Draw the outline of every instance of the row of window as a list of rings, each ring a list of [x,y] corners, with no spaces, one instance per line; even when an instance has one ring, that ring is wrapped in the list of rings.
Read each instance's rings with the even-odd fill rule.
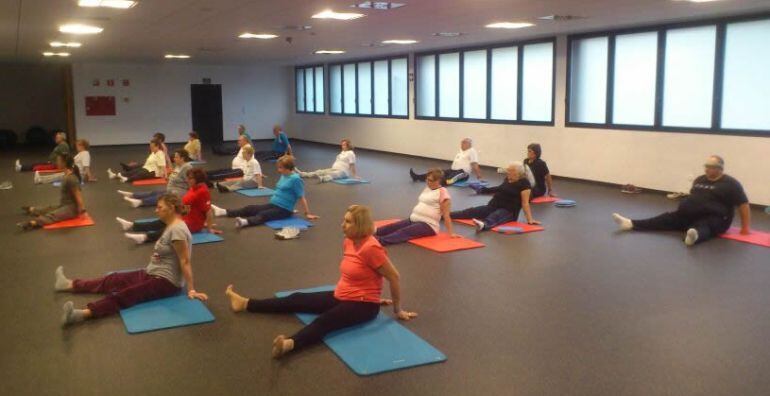
[[[408,57],[400,57],[399,58],[383,59],[351,63],[333,64],[329,66],[329,109],[331,114],[361,115],[405,118],[408,117]]]

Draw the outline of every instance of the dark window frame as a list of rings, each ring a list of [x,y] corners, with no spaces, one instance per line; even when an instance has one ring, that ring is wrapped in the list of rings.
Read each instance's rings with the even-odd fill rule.
[[[294,78],[295,82],[294,89],[294,95],[295,113],[300,114],[326,114],[326,110],[328,106],[325,99],[327,90],[325,82],[327,73],[325,65],[323,63],[319,64],[315,64],[298,66],[294,66]],[[320,66],[322,69],[322,76],[324,80],[324,90],[323,97],[324,111],[316,111],[316,86],[315,82],[316,76],[315,70]],[[302,70],[303,76],[303,88],[304,110],[299,110],[299,103],[297,99],[298,80],[297,75],[299,70]],[[311,75],[313,76],[312,83],[313,99],[309,102],[313,103],[314,111],[307,111],[309,101],[307,95],[307,69],[311,70]]]
[[[410,58],[409,54],[399,54],[379,57],[357,59],[328,63],[327,65],[330,71],[332,66],[340,66],[340,71],[341,105],[340,112],[332,112],[329,107],[329,116],[352,117],[380,118],[409,119],[411,114],[410,107],[409,76]],[[407,96],[406,101],[407,107],[406,115],[393,115],[392,98],[392,61],[402,59],[406,60],[406,69],[407,74],[405,83],[405,87]],[[387,61],[388,73],[387,85],[388,87],[388,114],[375,114],[375,92],[374,63],[381,61]],[[359,112],[359,102],[358,83],[359,63],[370,63],[371,109],[371,114],[363,114]],[[354,113],[345,113],[344,90],[345,86],[344,81],[344,65],[355,65],[355,74],[356,108]],[[331,85],[331,72],[327,78],[329,88]],[[331,104],[331,90],[327,89],[329,101]]]

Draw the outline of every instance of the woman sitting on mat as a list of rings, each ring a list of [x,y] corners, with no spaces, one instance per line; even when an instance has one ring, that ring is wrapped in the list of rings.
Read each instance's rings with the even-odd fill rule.
[[[180,149],[175,151],[173,159],[175,166],[169,176],[166,189],[143,192],[133,192],[117,190],[118,193],[124,196],[124,200],[130,203],[133,208],[151,206],[155,206],[159,197],[167,193],[172,193],[182,197],[187,191],[188,187],[188,171],[192,169],[191,159],[185,149]]]
[[[118,271],[93,279],[68,279],[64,274],[62,265],[55,270],[55,290],[62,292],[106,294],[104,298],[88,304],[85,309],[75,309],[73,302],[69,301],[64,304],[62,322],[65,327],[89,319],[103,317],[118,313],[118,311],[147,301],[173,296],[180,292],[185,283],[187,288],[187,296],[191,299],[207,300],[207,295],[196,291],[194,286],[191,262],[192,244],[192,237],[186,225],[181,219],[182,204],[180,198],[172,194],[166,194],[159,199],[156,211],[159,217],[167,226],[154,246],[154,251],[146,268],[127,272]]]
[[[192,130],[189,134],[189,141],[185,144],[184,148],[189,154],[193,161],[202,161],[202,151],[201,144],[198,133]]]
[[[205,172],[197,167],[185,171],[186,181],[190,189],[183,195],[182,202],[184,206],[182,219],[192,234],[206,229],[211,234],[221,234],[222,232],[214,228],[213,217],[210,208],[211,203],[210,194],[206,182]],[[143,222],[133,222],[117,217],[116,219],[126,233],[124,235],[138,244],[156,241],[161,235],[167,224],[160,219]]]
[[[440,229],[440,222],[442,217],[448,233],[454,237],[452,221],[450,214],[451,208],[451,198],[446,188],[441,186],[443,178],[443,171],[437,167],[428,171],[426,177],[426,187],[419,196],[418,203],[413,209],[409,218],[392,224],[377,228],[375,238],[383,245],[388,245],[402,243],[416,238],[437,235]]]
[[[479,194],[494,194],[491,200],[485,205],[474,207],[450,213],[453,219],[472,219],[478,232],[490,229],[505,223],[517,220],[521,209],[523,209],[528,224],[540,224],[540,222],[533,219],[530,206],[531,185],[527,179],[524,165],[520,162],[513,162],[506,168],[507,174],[506,178],[498,187],[471,186]]]
[[[78,153],[74,156],[74,163],[78,170],[84,182],[94,182],[97,180],[91,171],[90,163],[91,161],[89,150],[90,145],[88,141],[84,139],[78,139],[76,142],[76,148]],[[42,173],[36,170],[33,182],[37,184],[59,182],[64,178],[64,172],[58,173]]]
[[[331,168],[317,170],[310,172],[304,172],[297,170],[298,174],[303,178],[317,177],[322,183],[338,179],[351,178],[357,178],[356,171],[356,156],[353,150],[353,147],[349,139],[343,139],[341,142],[341,151],[337,156]]]
[[[750,234],[750,208],[748,200],[741,184],[734,178],[724,173],[724,161],[720,156],[712,155],[705,163],[705,174],[698,177],[694,181],[689,195],[681,201],[676,211],[665,213],[652,218],[641,220],[631,220],[614,212],[613,218],[621,230],[654,231],[662,230],[673,231],[685,231],[684,245],[690,246],[710,239],[726,232],[732,224],[734,213],[737,207],[741,220],[740,234],[745,235]]]
[[[22,208],[26,214],[36,217],[31,220],[16,224],[21,228],[27,230],[62,221],[75,218],[86,211],[80,187],[81,183],[81,178],[78,170],[74,165],[74,160],[67,154],[59,154],[56,159],[58,168],[64,169],[64,177],[61,184],[60,202],[57,206],[53,206],[38,208],[39,207],[26,206]]]
[[[556,197],[555,193],[553,189],[553,184],[551,175],[546,162],[541,159],[542,149],[538,143],[533,143],[527,146],[527,157],[524,161],[524,164],[528,179],[532,185],[531,199],[546,195],[546,191],[549,197]]]
[[[263,177],[260,165],[254,157],[254,148],[250,145],[244,145],[241,150],[241,154],[242,160],[239,165],[242,169],[243,175],[240,180],[228,181],[221,181],[215,184],[218,191],[225,193],[238,190],[240,189],[263,188]]]
[[[67,142],[66,132],[58,131],[54,137],[56,145],[49,155],[49,162],[37,163],[26,165],[22,165],[19,159],[16,160],[15,165],[15,169],[17,172],[26,171],[40,171],[62,169],[57,167],[57,157],[61,154],[70,154],[70,148]]]
[[[334,291],[307,293],[297,292],[283,298],[255,299],[248,299],[236,293],[231,285],[226,288],[226,295],[230,301],[231,309],[235,312],[247,311],[255,313],[313,313],[321,315],[290,338],[279,334],[273,341],[272,357],[278,358],[291,351],[296,351],[321,341],[324,336],[334,331],[370,321],[376,318],[379,313],[381,305],[392,305],[395,316],[402,320],[410,320],[418,314],[401,309],[401,294],[399,274],[387,255],[386,251],[372,235],[374,227],[370,211],[366,206],[354,205],[349,207],[344,217],[342,227],[345,238],[343,242],[343,256],[340,266],[341,275]],[[381,299],[383,277],[389,281],[391,299]]]
[[[320,218],[311,213],[304,192],[304,184],[300,177],[294,171],[294,158],[290,156],[283,156],[276,161],[277,171],[281,176],[276,185],[275,191],[268,204],[260,205],[249,205],[239,209],[224,209],[212,204],[211,206],[215,216],[220,217],[236,217],[236,227],[257,226],[269,221],[291,217],[297,202],[301,202],[306,218],[313,220]]]
[[[165,177],[166,165],[166,155],[160,149],[160,140],[154,139],[149,143],[150,153],[142,167],[132,169],[131,165],[121,164],[125,170],[119,173],[115,173],[110,169],[106,170],[110,179],[119,179],[124,183],[138,180],[156,178],[161,178]]]
[[[239,149],[231,163],[231,168],[227,169],[220,169],[207,171],[207,177],[210,182],[224,180],[230,178],[235,178],[242,177],[243,175],[244,162],[242,153],[243,147],[248,146],[252,147],[249,138],[243,135],[239,135],[237,142]]]

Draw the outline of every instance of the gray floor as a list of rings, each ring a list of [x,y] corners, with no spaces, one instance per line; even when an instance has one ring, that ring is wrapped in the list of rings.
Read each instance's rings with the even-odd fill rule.
[[[425,168],[443,163],[359,150],[360,173],[372,181],[371,185],[345,186],[308,182],[307,195],[313,210],[323,218],[297,241],[275,241],[270,230],[260,227],[237,231],[231,221],[222,221],[226,242],[195,247],[192,259],[198,290],[208,292],[216,323],[138,335],[127,335],[119,317],[108,318],[63,331],[58,325],[62,304],[69,299],[84,305],[91,297],[55,294],[52,290],[53,268],[63,264],[69,276],[95,276],[111,270],[145,266],[151,249],[124,239],[113,217],[139,218],[151,215],[152,209],[132,209],[114,193],[119,184],[104,177],[104,169],[122,160],[142,158],[144,149],[136,148],[95,148],[92,153],[100,181],[83,188],[87,207],[97,224],[89,228],[21,233],[13,225],[21,219],[19,205],[57,201],[59,191],[49,185],[33,186],[31,174],[11,172],[13,156],[2,152],[0,180],[12,179],[15,189],[0,192],[0,250],[3,254],[0,276],[2,324],[0,328],[0,382],[4,394],[101,395],[325,394],[546,395],[765,395],[770,393],[770,303],[770,249],[719,239],[688,250],[676,233],[618,234],[608,214],[615,210],[633,216],[650,215],[674,207],[676,203],[656,194],[625,195],[612,188],[567,181],[557,182],[558,194],[579,201],[574,209],[537,205],[533,213],[547,227],[545,232],[517,236],[479,235],[486,248],[441,255],[409,245],[391,247],[388,252],[402,275],[405,307],[420,313],[419,318],[405,325],[449,356],[445,363],[362,378],[355,375],[323,344],[278,362],[268,358],[273,335],[294,332],[301,326],[294,316],[233,315],[222,293],[229,282],[246,295],[269,296],[277,290],[335,283],[341,251],[340,220],[348,203],[370,204],[377,218],[407,216],[422,186],[407,179],[408,167]],[[296,147],[302,169],[329,166],[336,152],[334,147],[299,143]],[[267,200],[213,192],[213,202],[229,207]],[[469,190],[451,189],[455,208],[484,203],[489,198],[472,196]],[[755,210],[755,227],[770,230],[769,217]],[[230,158],[209,156],[211,166],[228,166]],[[263,164],[271,186],[276,180],[271,164]],[[474,238],[472,228],[457,226],[460,233]],[[495,182],[502,177],[487,172]]]

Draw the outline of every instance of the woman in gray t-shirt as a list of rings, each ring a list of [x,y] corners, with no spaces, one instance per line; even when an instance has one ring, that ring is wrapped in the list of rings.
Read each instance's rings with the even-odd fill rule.
[[[78,279],[71,280],[65,277],[61,266],[56,269],[55,290],[77,293],[94,293],[107,294],[100,300],[89,303],[85,309],[76,309],[71,301],[65,302],[62,322],[65,326],[93,318],[103,317],[117,313],[120,309],[124,309],[140,303],[172,296],[179,293],[186,283],[187,295],[190,299],[208,300],[206,294],[197,292],[194,288],[191,260],[192,235],[181,218],[183,207],[181,199],[173,194],[165,194],[159,198],[156,210],[158,216],[166,225],[164,232],[155,244],[150,262],[145,269],[111,273],[106,276],[90,280]]]
[[[168,178],[167,186],[165,190],[157,190],[146,192],[133,192],[118,190],[117,192],[125,197],[123,199],[130,203],[132,207],[136,208],[140,207],[155,206],[160,196],[167,193],[172,193],[177,195],[182,198],[189,187],[187,183],[187,174],[189,170],[193,168],[191,163],[192,159],[187,151],[183,149],[175,150],[173,159],[174,167]]]
[[[74,165],[74,159],[68,154],[64,153],[57,156],[56,161],[58,168],[64,170],[60,191],[60,200],[58,205],[47,206],[43,207],[33,206],[27,206],[21,207],[28,216],[34,216],[34,219],[18,223],[16,225],[25,230],[33,229],[54,223],[75,218],[86,212],[80,187],[81,183],[81,177],[77,169]]]

